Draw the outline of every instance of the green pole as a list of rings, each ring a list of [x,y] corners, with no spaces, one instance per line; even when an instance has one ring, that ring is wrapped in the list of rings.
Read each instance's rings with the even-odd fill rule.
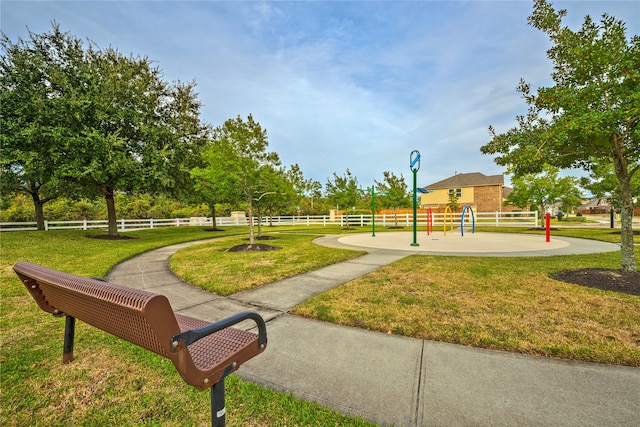
[[[414,169],[413,172],[413,242],[410,246],[419,246],[419,243],[417,243],[417,190],[416,192],[417,186],[417,169]]]
[[[420,167],[420,154],[418,150],[413,150],[410,155],[410,168],[413,173],[413,242],[410,246],[420,246],[417,242],[417,173]]]
[[[375,192],[374,190],[375,188],[373,184],[371,188],[372,210],[372,237],[375,237]]]

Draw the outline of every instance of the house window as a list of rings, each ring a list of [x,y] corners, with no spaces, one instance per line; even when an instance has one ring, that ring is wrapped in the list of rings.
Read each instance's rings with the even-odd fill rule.
[[[457,189],[450,188],[449,190],[448,188],[448,193],[451,197],[451,195],[455,195],[455,197],[460,198],[462,194],[462,189],[460,188],[455,188]]]

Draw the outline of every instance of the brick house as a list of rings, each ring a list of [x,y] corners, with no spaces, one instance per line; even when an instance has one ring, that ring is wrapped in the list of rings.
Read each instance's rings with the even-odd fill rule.
[[[420,208],[430,208],[437,211],[444,210],[449,202],[450,194],[457,196],[459,209],[468,205],[472,207],[474,211],[481,212],[519,211],[523,209],[513,206],[503,206],[503,202],[512,189],[504,186],[504,175],[487,176],[478,172],[457,174],[453,176],[423,187],[430,193],[421,194]]]

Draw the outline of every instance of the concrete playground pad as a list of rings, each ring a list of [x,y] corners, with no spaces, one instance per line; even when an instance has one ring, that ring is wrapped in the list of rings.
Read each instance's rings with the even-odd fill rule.
[[[458,230],[445,233],[435,232],[428,235],[423,231],[416,234],[416,241],[419,246],[412,246],[413,240],[413,232],[379,232],[374,236],[370,233],[362,233],[338,236],[337,242],[346,246],[363,249],[386,249],[407,251],[426,254],[477,256],[542,256],[580,254],[619,251],[621,247],[617,244],[575,238],[551,236],[550,241],[546,242],[545,235],[513,233],[476,232],[466,231],[464,235]]]

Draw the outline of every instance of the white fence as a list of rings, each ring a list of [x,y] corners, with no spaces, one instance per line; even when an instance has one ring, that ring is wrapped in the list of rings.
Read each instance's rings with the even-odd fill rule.
[[[266,225],[286,225],[293,226],[330,225],[371,226],[372,215],[344,215],[336,217],[325,215],[320,216],[278,216],[261,218],[261,224]],[[472,214],[468,211],[464,216],[465,225],[486,226],[520,226],[535,227],[538,223],[538,212],[480,212]],[[117,221],[119,232],[166,227],[193,226],[212,226],[212,218],[196,217],[194,218],[157,219],[121,219]],[[84,230],[104,230],[108,228],[107,220],[81,220],[77,221],[45,221],[45,230],[79,229]],[[395,216],[391,214],[384,215],[375,215],[375,224],[382,227],[398,225],[404,227],[413,226],[413,214],[402,214]],[[461,218],[461,213],[445,214],[432,214],[432,225],[436,227],[445,225],[456,227],[460,226]],[[37,230],[37,224],[33,222],[1,222],[0,231],[30,231]],[[248,220],[244,220],[237,217],[216,217],[216,226],[235,226],[248,225]],[[423,227],[427,225],[427,214],[417,214],[417,225]],[[257,218],[253,218],[254,224],[257,224]]]

